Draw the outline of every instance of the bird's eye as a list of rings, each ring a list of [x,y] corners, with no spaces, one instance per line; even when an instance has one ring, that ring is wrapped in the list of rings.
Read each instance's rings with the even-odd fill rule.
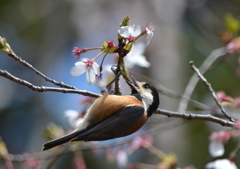
[[[150,85],[148,84],[144,84],[143,87],[147,89],[151,88],[150,87]]]

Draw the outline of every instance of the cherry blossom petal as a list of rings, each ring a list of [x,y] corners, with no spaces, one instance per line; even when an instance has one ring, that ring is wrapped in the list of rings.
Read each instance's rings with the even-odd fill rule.
[[[149,67],[152,65],[145,59],[147,58],[143,55],[140,55],[138,58],[138,59],[136,63],[136,65],[137,65],[141,67]]]
[[[209,145],[209,153],[210,153],[212,157],[218,157],[223,155],[225,150],[224,147],[223,143],[216,141],[211,141]]]
[[[137,54],[141,55],[145,52],[145,48],[146,48],[144,43],[142,42],[137,42],[139,43],[135,43],[133,46],[131,51]]]
[[[238,169],[235,163],[227,159],[221,159],[214,161],[207,164],[206,167],[208,169]]]
[[[134,37],[136,37],[140,35],[141,33],[141,29],[139,25],[136,27],[136,28],[135,30],[135,25],[133,25],[134,27],[133,26],[134,31],[131,32],[131,35]]]
[[[155,28],[151,23],[147,25],[149,26],[146,27],[146,39],[147,41],[146,46],[148,46],[154,34],[153,31]]]
[[[96,75],[94,69],[91,67],[90,67],[87,69],[86,76],[88,84],[93,85],[94,85],[94,84],[96,81]]]
[[[146,58],[143,54],[145,50],[145,46],[144,43],[140,42],[140,43],[133,44],[131,51],[129,52],[125,58],[125,63],[126,67],[130,69],[134,67],[134,65],[137,65],[143,67],[149,67],[150,65],[150,64],[146,59]]]
[[[82,74],[86,71],[86,68],[85,63],[84,63],[81,61],[77,62],[76,62],[74,67],[71,69],[70,74],[73,76],[78,76]]]
[[[126,38],[130,36],[128,29],[128,26],[122,26],[124,27],[120,27],[118,31],[118,32],[122,37]]]
[[[148,46],[154,34],[153,35],[153,31],[152,34],[148,34],[146,37],[147,41],[146,46]]]
[[[135,37],[139,36],[141,33],[141,29],[139,25],[135,28],[135,25],[131,25],[133,26],[124,26],[119,28],[118,32],[121,36],[125,38],[129,38],[130,36]]]
[[[95,75],[100,75],[100,71],[99,66],[96,62],[93,62],[92,66],[93,72],[94,70]]]

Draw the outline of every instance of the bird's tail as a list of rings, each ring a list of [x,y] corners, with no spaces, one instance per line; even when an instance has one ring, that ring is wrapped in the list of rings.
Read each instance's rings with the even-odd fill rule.
[[[80,131],[75,131],[71,133],[62,137],[56,139],[48,142],[43,145],[43,149],[42,149],[43,151],[46,150],[50,149],[54,147],[68,142],[79,134]]]

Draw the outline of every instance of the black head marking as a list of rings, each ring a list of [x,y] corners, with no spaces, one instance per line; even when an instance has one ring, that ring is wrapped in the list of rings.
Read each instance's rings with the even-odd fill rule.
[[[147,83],[142,86],[147,89],[148,87],[152,92],[153,97],[153,101],[152,103],[149,107],[147,111],[147,116],[150,117],[157,109],[160,103],[160,101],[157,89],[153,86]]]

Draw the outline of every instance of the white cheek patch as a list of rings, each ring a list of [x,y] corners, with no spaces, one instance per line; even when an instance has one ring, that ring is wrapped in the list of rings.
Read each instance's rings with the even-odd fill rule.
[[[142,100],[144,105],[145,110],[147,110],[152,103],[153,101],[153,96],[151,92],[151,90],[147,89],[149,90],[145,90],[145,91],[141,93]]]

